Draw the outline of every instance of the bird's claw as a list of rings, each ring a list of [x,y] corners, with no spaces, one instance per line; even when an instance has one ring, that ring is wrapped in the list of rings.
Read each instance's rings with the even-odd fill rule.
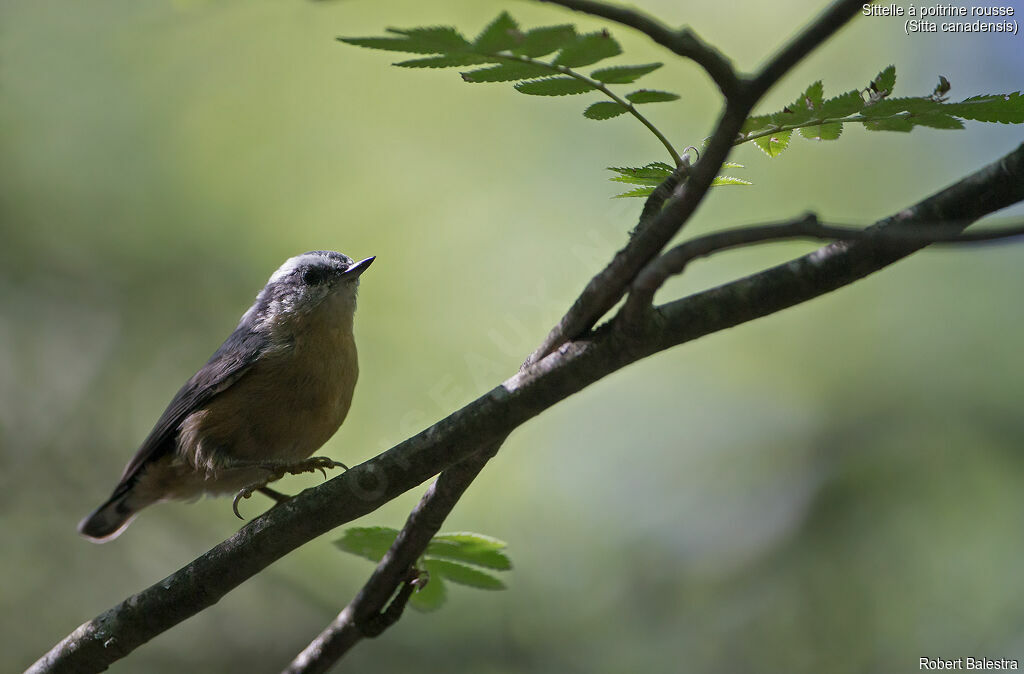
[[[272,470],[272,475],[265,481],[251,484],[241,489],[235,494],[232,504],[232,510],[239,519],[245,519],[239,512],[238,505],[241,500],[249,498],[254,492],[265,488],[269,482],[280,478],[287,474],[300,474],[306,472],[315,472],[319,470],[326,481],[327,477],[326,470],[340,467],[347,471],[349,467],[342,463],[326,457],[312,457],[306,460],[290,465],[277,466],[267,469]]]
[[[232,504],[232,509],[235,515],[240,519],[244,520],[244,517],[239,512],[238,505],[240,500],[249,498],[253,493],[257,487],[250,485],[239,490],[234,496]]]

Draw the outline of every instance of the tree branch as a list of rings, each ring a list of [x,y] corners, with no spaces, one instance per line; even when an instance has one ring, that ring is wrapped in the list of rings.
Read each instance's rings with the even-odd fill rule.
[[[318,536],[371,511],[450,466],[495,443],[524,422],[625,365],[669,347],[778,311],[851,283],[913,252],[913,247],[897,250],[867,240],[832,244],[786,264],[651,310],[643,325],[626,330],[602,329],[586,339],[572,342],[427,429],[378,456],[269,510],[225,541],[180,570],[79,627],[32,666],[28,672],[99,672],[153,637],[220,600],[228,592],[281,557]],[[1024,198],[1024,144],[1000,160],[879,224],[952,221],[962,226]]]
[[[654,294],[670,277],[681,274],[691,261],[727,250],[760,243],[800,238],[819,240],[852,241],[871,240],[880,245],[896,247],[987,242],[1024,235],[1024,225],[1015,225],[994,230],[966,233],[962,232],[964,225],[954,222],[916,224],[914,230],[892,227],[880,227],[858,228],[821,223],[812,213],[797,219],[780,223],[757,225],[714,232],[685,242],[666,252],[646,267],[633,283],[623,314],[627,316],[634,316],[651,304]]]
[[[376,637],[399,618],[400,612],[392,611],[393,602],[388,602],[395,593],[411,588],[410,572],[465,491],[504,441],[503,437],[486,448],[443,471],[412,512],[390,549],[381,560],[370,578],[350,604],[296,657],[282,674],[318,674],[326,671],[364,637]]]
[[[539,0],[547,3],[560,5],[573,10],[608,19],[636,29],[679,56],[692,60],[703,68],[727,98],[735,94],[739,81],[731,63],[716,49],[705,43],[688,27],[672,30],[655,19],[635,10],[592,0]]]
[[[693,167],[687,180],[676,191],[675,196],[656,217],[646,221],[642,220],[629,241],[603,270],[593,277],[567,312],[525,362],[524,367],[539,361],[567,341],[581,336],[593,327],[623,296],[635,277],[668,243],[695,212],[732,148],[734,142],[752,108],[764,94],[787,70],[833,34],[863,6],[862,2],[851,0],[838,0],[771,60],[754,79],[743,82],[733,95],[727,97],[725,107],[702,157]],[[601,3],[579,0],[570,0],[573,5],[608,7]],[[560,0],[549,0],[568,5]]]

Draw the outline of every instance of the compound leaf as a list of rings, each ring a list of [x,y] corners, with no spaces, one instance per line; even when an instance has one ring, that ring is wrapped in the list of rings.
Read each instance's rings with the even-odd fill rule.
[[[616,102],[610,101],[602,101],[590,105],[583,113],[584,117],[595,120],[604,120],[613,118],[619,116],[628,112],[628,108]]]
[[[439,68],[458,67],[495,62],[499,59],[482,55],[467,53],[462,53],[409,60],[395,63],[393,65],[401,67],[416,68]]]
[[[502,551],[508,544],[496,538],[469,532],[456,532],[436,535],[427,546],[425,556],[444,558],[499,570],[507,570],[511,568],[511,562],[507,555]]]
[[[586,34],[578,37],[572,42],[564,46],[559,52],[555,59],[553,64],[573,68],[590,65],[597,62],[621,54],[621,48],[606,30],[596,33]]]
[[[754,142],[763,152],[771,158],[778,156],[788,147],[792,132],[789,130],[782,131],[755,139]]]
[[[426,558],[422,566],[431,574],[431,583],[436,579],[443,578],[450,581],[475,588],[489,590],[501,590],[506,588],[504,582],[490,574],[460,563],[434,558]]]
[[[531,79],[545,75],[552,74],[552,69],[545,65],[523,62],[505,62],[497,66],[461,73],[464,81],[477,83],[514,81],[527,79]]]
[[[520,40],[521,35],[518,25],[507,12],[503,11],[496,19],[483,30],[473,43],[473,50],[482,53],[494,53],[513,48]]]
[[[572,95],[584,93],[593,89],[591,85],[586,82],[570,77],[556,77],[522,82],[515,85],[515,89],[522,93],[532,95],[553,96]]]
[[[617,66],[596,70],[591,73],[592,78],[607,84],[618,84],[631,83],[661,67],[663,63],[653,63],[651,64],[628,66]]]
[[[374,526],[376,527],[356,527],[345,530],[340,538],[335,541],[335,545],[342,550],[365,558],[375,562],[379,561],[391,546],[398,534],[398,530],[388,527]]]
[[[1008,94],[985,95],[970,97],[958,103],[947,104],[942,108],[951,114],[964,119],[985,122],[1013,123],[1015,124],[1024,123],[1024,95],[1020,92],[1015,92]]]
[[[511,49],[512,53],[532,58],[544,56],[564,47],[577,38],[574,26],[570,25],[558,25],[532,29],[523,34],[518,44]]]
[[[655,90],[641,89],[625,95],[626,99],[635,104],[639,104],[674,101],[680,99],[679,95],[669,92]]]

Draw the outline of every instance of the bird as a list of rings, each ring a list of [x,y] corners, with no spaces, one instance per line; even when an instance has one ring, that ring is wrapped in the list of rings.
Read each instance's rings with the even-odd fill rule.
[[[356,261],[340,252],[319,250],[291,257],[273,273],[232,333],[201,368],[181,387],[126,467],[110,497],[79,523],[78,532],[94,542],[106,542],[119,536],[141,510],[154,503],[169,500],[194,501],[201,496],[236,493],[231,507],[239,518],[238,502],[258,491],[280,502],[290,498],[266,486],[287,474],[295,474],[346,466],[329,458],[312,456],[338,429],[348,414],[359,372],[353,325],[359,279],[376,257]]]

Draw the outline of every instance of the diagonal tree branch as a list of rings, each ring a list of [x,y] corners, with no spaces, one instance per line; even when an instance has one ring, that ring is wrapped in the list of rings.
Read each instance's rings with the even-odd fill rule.
[[[444,470],[411,513],[391,548],[379,563],[371,577],[353,600],[293,661],[283,672],[287,674],[318,674],[326,671],[350,649],[365,637],[376,637],[394,622],[387,613],[394,604],[389,602],[396,591],[410,586],[410,572],[467,488],[497,451],[505,438],[501,438],[479,452]]]
[[[801,218],[781,223],[757,225],[718,231],[679,244],[662,255],[646,267],[632,284],[623,315],[632,316],[650,305],[655,292],[671,277],[682,273],[692,261],[718,252],[755,244],[799,238],[832,241],[856,241],[869,240],[883,246],[902,248],[938,244],[958,244],[988,242],[1024,235],[1024,225],[1012,225],[993,230],[962,233],[963,225],[957,222],[923,223],[915,225],[914,229],[875,226],[866,228],[822,224],[812,213]]]
[[[675,345],[779,311],[848,284],[911,254],[917,245],[896,250],[871,240],[832,244],[778,267],[650,310],[642,324],[626,328],[618,321],[582,340],[569,343],[451,415],[382,454],[321,485],[276,506],[185,567],[80,626],[32,666],[28,672],[99,672],[152,638],[220,600],[227,593],[281,557],[314,538],[371,511],[445,469],[496,443],[518,426],[567,397],[632,362]],[[961,226],[1024,199],[1024,148],[1023,144],[1008,155],[930,197],[880,222],[880,226],[920,223],[956,223]]]

